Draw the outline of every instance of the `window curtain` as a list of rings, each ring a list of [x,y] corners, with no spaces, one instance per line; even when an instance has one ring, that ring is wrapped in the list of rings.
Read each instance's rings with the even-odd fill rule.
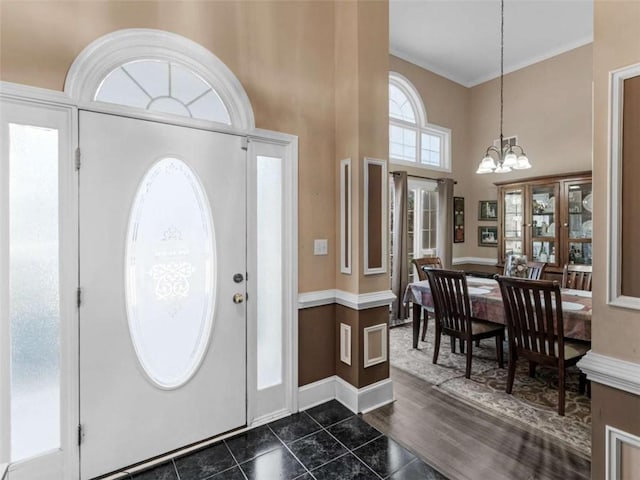
[[[453,235],[453,197],[455,180],[448,178],[439,180],[437,189],[438,193],[438,215],[437,248],[438,254],[445,269],[450,269],[452,265]]]
[[[391,275],[392,291],[396,297],[392,305],[392,320],[403,320],[409,317],[408,306],[403,303],[404,294],[409,280],[409,276],[408,251],[408,184],[407,171],[393,172],[394,196],[392,246],[393,262]]]

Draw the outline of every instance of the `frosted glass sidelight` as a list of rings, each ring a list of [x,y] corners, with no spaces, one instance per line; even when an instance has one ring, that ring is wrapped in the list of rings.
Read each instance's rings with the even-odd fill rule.
[[[282,349],[283,325],[283,315],[282,300],[283,296],[282,273],[283,254],[282,249],[282,204],[282,159],[258,155],[257,160],[257,310],[257,385],[259,390],[274,386],[282,383],[283,368]]]
[[[60,344],[59,265],[58,130],[28,125],[9,124],[9,303],[11,363],[11,461],[17,461],[60,447]]]
[[[177,63],[158,60],[136,60],[118,67],[109,73],[102,81],[95,96],[95,100],[165,113],[223,123],[229,125],[231,124],[230,116],[226,107],[217,93],[206,81],[193,71]]]
[[[215,270],[216,266],[214,228],[207,198],[199,180],[187,164],[177,158],[164,158],[151,167],[140,183],[131,211],[127,236],[126,259],[126,295],[128,320],[132,342],[141,365],[151,380],[160,388],[176,388],[187,382],[199,367],[207,348],[212,329],[215,300]]]

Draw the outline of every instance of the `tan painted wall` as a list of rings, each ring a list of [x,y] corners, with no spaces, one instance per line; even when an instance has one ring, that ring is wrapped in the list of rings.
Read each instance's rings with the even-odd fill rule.
[[[609,71],[640,62],[640,31],[637,27],[640,23],[640,1],[598,1],[595,6],[594,49],[594,176],[594,256],[593,345],[596,352],[640,363],[640,312],[606,306],[606,273],[607,269],[606,246],[607,227],[606,223],[608,148]],[[640,222],[640,215],[635,217]]]
[[[85,46],[100,36],[118,29],[138,27],[162,29],[183,35],[210,49],[234,72],[247,92],[254,109],[257,127],[299,135],[299,288],[301,292],[334,288],[336,267],[335,214],[336,184],[335,180],[334,87],[334,4],[330,2],[216,2],[130,1],[126,2],[84,1],[4,1],[0,2],[0,79],[62,91],[66,74],[73,60]],[[313,256],[313,238],[329,238],[329,256]],[[382,155],[377,142],[373,142],[372,155]]]
[[[500,174],[476,175],[475,171],[486,149],[499,135],[499,80],[496,79],[471,88],[469,158],[462,180],[471,187],[465,194],[468,212],[466,228],[470,235],[467,239],[466,256],[496,258],[497,249],[477,246],[477,226],[492,224],[477,221],[478,200],[496,199],[497,192],[493,182],[552,174],[590,170],[592,161],[592,45],[586,45],[507,75],[504,79],[504,136],[518,135],[518,142],[525,150],[533,166],[530,170]]]
[[[339,191],[337,187],[339,180],[339,161],[345,158],[352,158],[352,214],[353,258],[351,275],[340,274],[339,267],[336,271],[336,287],[347,291],[364,293],[389,289],[389,274],[363,275],[364,257],[364,157],[387,160],[388,156],[388,36],[388,2],[337,2],[335,8],[336,16],[335,33],[336,137],[336,156],[334,166],[336,190],[336,219],[335,244],[339,249]],[[335,255],[339,263],[339,251]]]
[[[468,146],[470,123],[469,112],[471,90],[461,85],[394,56],[390,56],[390,70],[399,73],[409,79],[416,88],[422,98],[427,114],[427,122],[451,129],[452,133],[451,151],[453,168],[451,174],[426,169],[390,164],[390,169],[405,170],[414,175],[438,178],[449,176],[457,180],[458,184],[454,188],[455,195],[465,196],[465,192],[469,191],[471,187],[469,182],[470,178],[466,173],[470,152]],[[465,237],[465,243],[454,244],[453,251],[453,257],[467,256],[466,250],[469,243],[475,239],[475,234],[470,238],[471,231],[466,226]],[[465,204],[467,216],[473,213],[469,210],[470,206]]]
[[[467,88],[393,56],[390,60],[390,69],[407,77],[416,87],[424,102],[429,122],[452,129],[452,177],[456,179],[455,195],[465,197],[465,243],[454,245],[453,257],[469,257],[496,258],[497,252],[495,248],[477,246],[477,226],[494,224],[478,221],[478,201],[496,199],[495,181],[558,173],[591,170],[592,121],[591,117],[592,45],[587,45],[506,75],[504,81],[505,89],[504,136],[517,134],[534,167],[526,172],[515,172],[504,175],[476,175],[475,171],[486,149],[499,134],[499,80],[495,79],[471,88]],[[393,167],[416,174],[437,177],[444,176],[441,172],[412,168],[399,165]]]
[[[609,72],[633,64],[640,63],[640,2],[599,0],[594,4],[594,34],[593,57],[594,99],[594,207],[593,216],[594,226],[593,331],[593,351],[634,362],[640,363],[640,312],[610,307],[606,305],[607,237],[608,151]],[[636,435],[640,435],[640,397],[599,386],[593,393],[592,406],[594,423],[592,429],[593,440],[592,479],[604,478],[605,459],[603,442],[605,425],[610,424]]]

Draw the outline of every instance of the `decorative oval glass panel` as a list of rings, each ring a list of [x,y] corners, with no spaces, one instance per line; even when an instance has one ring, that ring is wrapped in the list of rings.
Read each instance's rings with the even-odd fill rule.
[[[212,218],[205,192],[198,178],[187,164],[177,158],[165,158],[153,165],[141,181],[132,206],[127,235],[125,276],[127,313],[131,339],[142,368],[153,382],[161,388],[176,388],[187,382],[199,367],[207,348],[212,327],[215,302],[215,240]]]

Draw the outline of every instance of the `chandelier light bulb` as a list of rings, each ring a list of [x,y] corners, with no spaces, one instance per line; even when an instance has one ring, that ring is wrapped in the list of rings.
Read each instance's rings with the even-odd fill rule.
[[[523,154],[518,157],[517,162],[517,163],[513,168],[518,170],[522,170],[532,168],[532,166],[529,161],[527,155]]]
[[[503,167],[513,168],[517,165],[518,161],[518,158],[515,153],[511,150],[509,150],[509,151],[505,156],[503,162]]]
[[[501,165],[500,165],[495,169],[494,173],[507,173],[511,172],[512,169],[510,167],[503,164]]]
[[[487,155],[482,159],[476,173],[481,174],[491,173],[497,168],[496,164],[494,160],[491,156]]]

